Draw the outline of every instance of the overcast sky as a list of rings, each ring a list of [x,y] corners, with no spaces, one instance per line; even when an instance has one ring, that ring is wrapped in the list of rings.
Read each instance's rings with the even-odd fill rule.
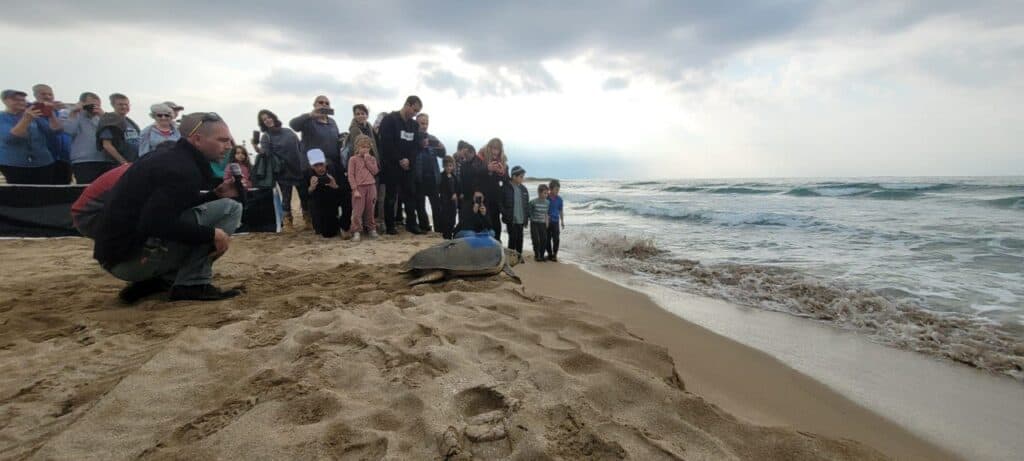
[[[216,111],[227,119],[238,141],[250,138],[259,108],[270,108],[285,120],[309,110],[317,93],[330,96],[341,126],[348,126],[351,104],[365,103],[375,112],[396,110],[408,94],[420,95],[432,120],[432,132],[452,148],[460,138],[479,146],[495,135],[503,139],[512,163],[523,165],[531,176],[633,178],[927,175],[1024,175],[1024,1],[905,0],[901,1],[564,1],[560,2],[376,1],[366,3],[259,1],[38,1],[4,4],[0,41],[4,61],[0,87],[28,90],[34,83],[51,83],[60,100],[73,101],[81,91],[129,94],[135,121],[148,125],[148,105],[171,98],[191,111]]]

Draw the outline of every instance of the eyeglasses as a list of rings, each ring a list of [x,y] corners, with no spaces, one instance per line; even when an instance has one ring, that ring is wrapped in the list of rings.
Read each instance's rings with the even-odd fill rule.
[[[204,113],[200,121],[189,133],[187,137],[189,137],[196,133],[199,128],[205,122],[218,122],[222,120],[217,113],[211,112],[207,112],[209,113]]]
[[[173,116],[170,114],[165,114],[162,113],[153,115],[157,118],[170,118]]]

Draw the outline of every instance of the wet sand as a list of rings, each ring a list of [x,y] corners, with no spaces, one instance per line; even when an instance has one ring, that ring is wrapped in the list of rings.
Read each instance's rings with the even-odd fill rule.
[[[801,431],[812,431],[831,437],[853,439],[869,445],[894,458],[927,460],[956,459],[955,455],[911,433],[892,422],[860,406],[826,386],[794,370],[765,353],[739,343],[687,321],[661,308],[645,294],[607,281],[569,264],[535,263],[526,265],[517,271],[531,291],[552,297],[570,297],[584,303],[597,314],[604,315],[623,322],[630,331],[647,341],[666,347],[688,389],[736,416],[757,424],[785,426]]]

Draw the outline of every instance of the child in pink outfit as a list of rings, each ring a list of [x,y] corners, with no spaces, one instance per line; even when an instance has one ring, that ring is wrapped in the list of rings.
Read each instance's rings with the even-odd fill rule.
[[[353,241],[359,241],[361,232],[365,229],[369,231],[369,235],[373,238],[377,238],[376,225],[374,214],[377,196],[375,176],[379,173],[378,159],[371,154],[371,143],[369,137],[361,134],[354,141],[354,154],[350,157],[348,165],[348,178],[352,191],[352,216],[350,229],[353,234]]]

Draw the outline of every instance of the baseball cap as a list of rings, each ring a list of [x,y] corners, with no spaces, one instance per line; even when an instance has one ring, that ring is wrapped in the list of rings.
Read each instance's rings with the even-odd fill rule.
[[[0,92],[0,99],[7,99],[14,96],[20,96],[27,97],[27,93],[19,90],[7,89]]]
[[[307,158],[310,165],[314,165],[318,163],[325,163],[325,154],[321,149],[315,148],[307,151]]]

